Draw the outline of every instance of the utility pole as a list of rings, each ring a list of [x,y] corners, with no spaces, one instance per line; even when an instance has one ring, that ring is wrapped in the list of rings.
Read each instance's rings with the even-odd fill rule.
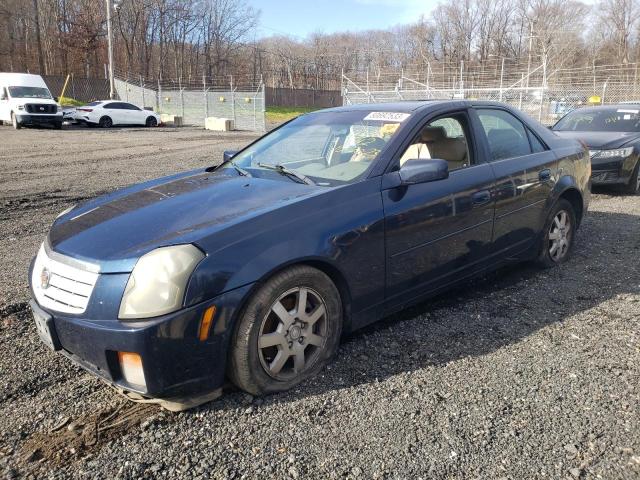
[[[502,101],[503,97],[503,83],[504,71],[505,57],[502,57],[501,65],[500,82],[500,86],[499,101]]]
[[[526,83],[525,88],[528,89],[529,85],[529,81],[531,62],[532,41],[533,39],[533,22],[530,22],[530,31],[529,40],[528,57],[527,72]]]
[[[114,99],[115,93],[114,83],[113,60],[113,49],[112,26],[111,15],[112,5],[111,0],[106,0],[107,33],[108,37],[108,52],[109,74],[110,95],[110,99]]]
[[[33,0],[33,3],[35,19],[36,41],[37,45],[39,68],[39,73],[42,75],[47,73],[45,70],[44,60],[42,48],[41,35],[40,23],[39,12],[38,0]]]

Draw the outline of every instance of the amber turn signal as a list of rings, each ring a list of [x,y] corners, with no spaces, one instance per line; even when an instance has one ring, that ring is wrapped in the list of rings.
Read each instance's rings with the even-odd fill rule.
[[[208,339],[213,321],[216,311],[216,306],[210,306],[204,312],[200,326],[199,333],[199,341],[205,341]]]

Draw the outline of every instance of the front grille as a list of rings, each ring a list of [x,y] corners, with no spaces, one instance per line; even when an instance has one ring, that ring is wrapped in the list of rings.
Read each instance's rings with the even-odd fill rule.
[[[25,104],[25,108],[28,113],[37,114],[53,114],[57,113],[57,105],[45,104]]]
[[[85,311],[99,275],[95,265],[86,264],[65,256],[55,253],[48,254],[43,244],[34,263],[31,281],[33,290],[37,301],[42,307],[65,313],[81,314]]]

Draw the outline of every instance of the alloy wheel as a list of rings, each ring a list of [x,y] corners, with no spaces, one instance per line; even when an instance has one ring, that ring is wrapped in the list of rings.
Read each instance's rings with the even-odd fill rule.
[[[326,345],[327,337],[327,307],[321,295],[309,287],[296,287],[282,294],[273,304],[263,319],[258,338],[258,351],[261,364],[267,374],[276,380],[288,380],[313,367]]]
[[[555,262],[560,262],[567,254],[569,250],[572,232],[571,220],[569,214],[564,210],[559,210],[553,220],[548,234],[549,244],[549,257]]]

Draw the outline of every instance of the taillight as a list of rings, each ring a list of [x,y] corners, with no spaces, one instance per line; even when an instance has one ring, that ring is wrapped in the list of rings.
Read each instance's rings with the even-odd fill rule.
[[[78,111],[88,112],[92,112],[93,110],[94,109],[82,108],[77,108]]]

